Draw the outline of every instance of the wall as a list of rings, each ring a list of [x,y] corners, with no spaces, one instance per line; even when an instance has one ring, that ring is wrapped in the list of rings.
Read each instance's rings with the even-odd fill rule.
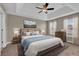
[[[7,42],[11,42],[11,41],[13,37],[13,28],[17,28],[15,27],[19,28],[23,28],[23,20],[32,20],[36,22],[37,26],[37,28],[42,29],[40,30],[45,30],[46,32],[46,22],[44,21],[40,21],[36,19],[33,19],[24,17],[12,15],[8,14],[7,17]]]
[[[79,45],[79,13],[78,15],[78,39],[76,39],[75,42],[74,40],[75,44]]]
[[[57,20],[56,19],[57,24],[57,28],[56,31],[61,31],[59,30],[63,29],[63,19],[61,18]]]
[[[79,35],[79,13],[76,14],[73,14],[73,15],[64,16],[65,17],[58,18],[53,20],[54,20],[48,21],[48,24],[50,22],[56,21],[57,22],[57,28],[56,31],[59,31],[62,30],[64,28],[64,23],[63,22],[65,18],[71,17],[74,16],[74,17],[78,17],[78,35]],[[74,39],[74,44],[76,44],[79,45],[79,36],[78,37]],[[47,29],[48,30],[48,33],[47,34],[49,34],[49,29]],[[47,27],[48,28],[48,27]]]

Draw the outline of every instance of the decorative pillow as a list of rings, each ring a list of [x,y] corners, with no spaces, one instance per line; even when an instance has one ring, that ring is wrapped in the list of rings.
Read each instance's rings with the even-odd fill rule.
[[[31,32],[26,32],[26,35],[29,36],[31,35]]]
[[[39,35],[39,31],[35,31],[30,34],[32,35]]]
[[[40,34],[39,31],[35,31],[36,34]]]
[[[37,34],[33,32],[33,33],[30,34],[32,35],[37,35]]]
[[[31,32],[22,32],[22,36],[30,36],[31,34]]]
[[[26,32],[22,32],[22,36],[26,36]]]

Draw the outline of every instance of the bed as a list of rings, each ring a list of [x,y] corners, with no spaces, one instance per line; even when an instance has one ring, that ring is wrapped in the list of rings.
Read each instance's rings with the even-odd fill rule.
[[[25,36],[22,34],[22,37],[20,45],[22,47],[18,49],[21,49],[21,52],[23,52],[23,55],[28,56],[34,56],[39,55],[43,52],[44,53],[49,51],[47,50],[52,50],[50,49],[54,48],[58,46],[62,46],[63,48],[64,44],[63,41],[59,38],[46,35],[38,34],[35,35],[35,32],[33,35]],[[32,32],[30,33],[37,31],[41,32],[39,31],[41,30],[35,29],[22,29],[21,32]]]

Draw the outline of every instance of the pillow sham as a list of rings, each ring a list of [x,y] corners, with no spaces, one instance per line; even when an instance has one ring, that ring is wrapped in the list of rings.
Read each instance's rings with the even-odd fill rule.
[[[32,35],[39,35],[40,34],[39,31],[35,31],[30,34]]]
[[[26,32],[26,36],[30,36],[31,34],[31,32]]]
[[[22,32],[22,36],[26,36],[26,33],[24,32]]]
[[[31,32],[22,32],[22,36],[30,36],[31,34]]]

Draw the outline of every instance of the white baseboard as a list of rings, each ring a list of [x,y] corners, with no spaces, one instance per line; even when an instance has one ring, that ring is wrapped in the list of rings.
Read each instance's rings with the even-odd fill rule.
[[[11,42],[8,42],[4,44],[3,47],[4,48],[9,44],[11,44]],[[1,57],[1,52],[2,48],[0,46],[0,55]]]
[[[8,42],[4,44],[3,47],[4,48],[9,44],[11,44],[11,42]]]
[[[7,46],[9,44],[11,44],[11,42],[7,42],[6,45]]]

